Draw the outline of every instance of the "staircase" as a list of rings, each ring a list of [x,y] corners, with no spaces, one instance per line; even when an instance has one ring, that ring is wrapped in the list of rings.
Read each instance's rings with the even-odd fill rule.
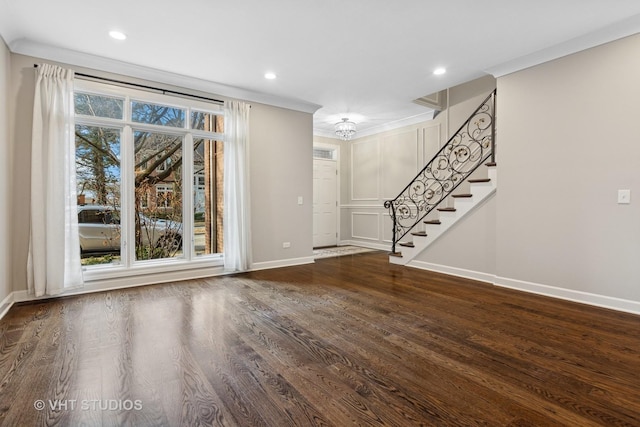
[[[393,224],[393,238],[390,259],[391,263],[404,265],[408,263],[462,218],[494,193],[497,188],[497,173],[495,159],[495,108],[496,92],[494,91],[483,102],[433,158],[403,190],[395,199],[385,201],[384,205],[389,211]],[[486,168],[486,178],[473,178],[469,176],[481,166]],[[459,192],[458,188],[464,183],[468,184],[469,191]],[[432,211],[438,213],[437,218],[425,219]]]
[[[487,167],[488,178],[471,179],[467,181],[470,185],[470,193],[452,193],[453,206],[436,208],[438,215],[437,219],[426,220],[422,221],[423,226],[417,225],[416,229],[421,228],[421,231],[412,231],[406,236],[411,236],[410,240],[398,242],[398,251],[390,252],[389,261],[394,264],[406,265],[425,249],[446,232],[450,228],[481,203],[494,194],[497,188],[497,172],[496,165],[489,163]]]

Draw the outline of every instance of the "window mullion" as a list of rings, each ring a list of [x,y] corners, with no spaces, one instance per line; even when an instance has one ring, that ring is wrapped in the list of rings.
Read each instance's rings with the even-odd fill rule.
[[[75,118],[75,124],[82,125],[106,127],[122,128],[123,124],[123,120],[106,118],[90,116],[83,116],[77,115]]]
[[[122,173],[121,177],[122,183],[122,208],[121,217],[124,219],[121,224],[123,238],[122,249],[123,253],[122,257],[124,266],[129,269],[133,264],[135,253],[135,223],[134,219],[135,211],[135,195],[134,150],[133,131],[130,125],[126,125],[123,134],[124,146],[122,152],[121,167]]]
[[[193,184],[194,177],[193,158],[193,137],[189,132],[183,140],[183,205],[183,254],[186,260],[191,260],[194,256],[194,231]]]

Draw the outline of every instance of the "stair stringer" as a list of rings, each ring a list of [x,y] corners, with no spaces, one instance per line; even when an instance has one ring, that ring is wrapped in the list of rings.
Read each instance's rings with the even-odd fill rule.
[[[495,193],[497,189],[497,171],[495,166],[488,167],[488,176],[491,181],[479,183],[470,183],[470,193],[473,197],[463,198],[453,198],[453,206],[456,212],[440,211],[439,216],[440,224],[433,224],[425,223],[424,231],[426,231],[426,236],[413,235],[409,234],[406,236],[411,236],[414,247],[406,247],[399,243],[398,250],[401,254],[390,255],[389,258],[390,263],[401,265],[406,265],[414,259],[423,251],[443,235],[454,225]]]

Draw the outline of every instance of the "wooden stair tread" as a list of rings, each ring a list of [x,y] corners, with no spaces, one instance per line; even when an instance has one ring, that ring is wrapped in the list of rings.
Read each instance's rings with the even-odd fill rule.
[[[389,256],[397,257],[401,258],[402,257],[402,253],[400,252],[391,252],[390,251]]]
[[[400,242],[399,245],[401,246],[408,247],[412,248],[415,247],[414,243],[412,242]]]
[[[427,235],[428,234],[424,231],[420,231],[416,232],[412,232],[411,235],[416,236],[426,237]]]
[[[429,220],[423,222],[426,224],[439,225],[441,224],[440,220],[436,219],[434,220]]]
[[[492,180],[489,178],[479,178],[475,179],[470,179],[466,182],[473,183],[484,183],[489,182]]]
[[[464,193],[460,194],[455,194],[450,197],[457,198],[469,198],[473,196],[472,194],[468,193]]]
[[[456,210],[455,208],[451,207],[446,207],[442,208],[437,208],[438,211],[445,212],[455,212]]]

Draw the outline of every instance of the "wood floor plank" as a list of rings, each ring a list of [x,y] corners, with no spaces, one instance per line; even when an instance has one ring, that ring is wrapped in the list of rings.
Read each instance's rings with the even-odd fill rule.
[[[323,325],[323,329],[317,332],[329,343],[352,355],[356,355],[359,361],[367,361],[367,370],[375,370],[379,376],[394,373],[398,375],[403,374],[403,383],[411,384],[415,378],[415,366],[424,363],[425,359],[409,358],[402,348],[391,348],[384,360],[377,355],[379,347],[390,344],[386,339],[391,333],[385,332],[377,334],[375,330],[367,330],[368,324],[362,325],[353,321],[349,324],[340,318],[355,319],[343,311],[327,313],[331,308],[312,299],[297,299],[294,304],[305,307],[299,313],[289,312],[286,317],[294,319],[296,323],[309,328],[318,323]],[[478,392],[475,384],[466,383],[463,387],[456,387],[455,392],[459,399],[467,402]],[[476,401],[476,410],[481,410],[486,414],[493,414],[492,419],[497,420],[503,415],[496,410],[495,402]],[[446,390],[450,384],[450,378],[443,378],[439,385],[433,383],[438,381],[433,375],[433,370],[429,381],[431,391],[435,388],[441,393],[447,394]],[[380,395],[375,398],[383,402],[387,410],[396,408],[395,402],[387,400]],[[353,376],[360,375],[353,369],[351,375],[344,370],[340,370],[341,374],[351,383]],[[293,302],[286,294],[283,298],[272,299],[274,304],[278,307],[278,300],[284,300],[283,304],[289,304]],[[426,391],[416,384],[414,391]],[[392,364],[389,363],[389,354],[395,357]],[[400,412],[403,416],[407,415],[405,410]],[[360,387],[351,385],[356,389]]]
[[[640,316],[495,287],[485,283],[389,264],[386,254],[373,252],[319,260],[312,264],[92,294],[14,306],[0,322],[0,425],[104,425],[158,426],[193,425],[264,426],[477,426],[640,426]],[[39,411],[33,404],[40,399],[46,405]]]

